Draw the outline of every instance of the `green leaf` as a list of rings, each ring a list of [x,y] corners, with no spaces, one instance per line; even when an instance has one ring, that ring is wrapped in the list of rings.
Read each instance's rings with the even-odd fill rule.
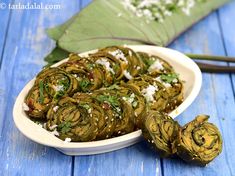
[[[57,100],[64,95],[64,91],[60,90],[61,91],[57,91],[54,96],[54,98],[53,96],[54,100]]]
[[[78,105],[86,109],[87,110],[89,110],[91,107],[87,104],[80,104]]]
[[[44,85],[43,81],[40,81],[39,84],[39,95],[40,93],[39,98],[39,103],[42,104],[43,104],[44,100]]]
[[[149,67],[155,62],[155,58],[154,60],[150,58],[151,59],[147,59],[145,65],[146,63],[147,67]]]
[[[178,79],[178,74],[172,73],[168,74],[164,74],[160,76],[161,80],[167,83],[171,83],[176,79]]]
[[[70,82],[66,79],[62,79],[58,80],[58,85],[63,87],[63,90],[67,90],[69,88],[70,84]]]
[[[60,39],[59,38],[66,32],[66,30],[72,23],[75,20],[76,16],[75,14],[74,16],[67,21],[63,24],[56,27],[50,28],[46,30],[47,33],[49,37],[56,41]]]
[[[161,23],[153,20],[148,23],[147,24],[145,16],[140,18],[135,16],[134,13],[124,8],[124,7],[120,0],[112,0],[108,1],[104,0],[97,0],[92,2],[89,6],[76,15],[68,22],[58,27],[48,31],[49,35],[56,40],[60,48],[70,52],[81,52],[93,49],[112,45],[133,44],[148,44],[165,46],[171,42],[175,38],[196,22],[208,14],[213,10],[219,7],[230,0],[210,0],[198,2],[193,7],[189,16],[185,15],[180,9],[175,9],[172,15],[165,18],[164,22]],[[117,16],[121,13],[120,17]]]
[[[120,104],[118,100],[118,97],[110,95],[98,95],[96,99],[101,102],[105,102],[109,103],[112,107],[116,107],[120,106]]]
[[[44,59],[44,60],[48,62],[49,65],[51,65],[59,61],[68,57],[69,56],[69,52],[62,49],[58,47],[55,47],[50,54],[47,55]]]
[[[87,51],[93,49],[100,48],[112,45],[135,44],[141,44],[166,46],[187,29],[204,17],[217,8],[230,1],[231,0],[198,0],[195,5],[191,10],[190,15],[185,14],[174,6],[170,6],[169,9],[174,13],[170,16],[164,18],[164,22],[161,23],[155,20],[147,22],[145,17],[136,17],[134,13],[124,7],[120,0],[95,0],[90,5],[83,9],[80,13],[76,14],[69,20],[63,24],[53,28],[47,29],[47,34],[56,41],[57,47],[44,59],[50,64],[55,63],[67,57],[70,52],[75,52],[77,53]],[[121,17],[117,15],[121,13]]]
[[[89,80],[85,79],[84,79],[79,82],[79,86],[82,90],[82,91],[86,92],[88,87],[92,84],[91,83]]]
[[[71,122],[66,121],[58,125],[58,127],[57,127],[60,132],[64,134],[65,133],[66,133],[70,131],[72,126]]]

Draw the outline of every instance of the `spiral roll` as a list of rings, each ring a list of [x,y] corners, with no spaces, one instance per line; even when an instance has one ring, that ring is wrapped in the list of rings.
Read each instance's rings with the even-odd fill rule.
[[[26,111],[27,114],[31,117],[32,117],[36,119],[45,119],[45,115],[49,108],[52,101],[52,100],[48,93],[42,87],[42,83],[40,83],[41,90],[39,87],[40,86],[35,86],[30,90],[25,99],[25,103],[28,107],[28,111]]]
[[[148,141],[159,154],[162,157],[166,157],[173,156],[176,152],[176,150],[173,144],[178,132],[180,127],[178,123],[173,120],[172,118],[165,114],[161,113],[157,111],[149,111],[146,116],[145,120],[143,124],[142,130],[144,138]]]
[[[81,142],[90,141],[95,139],[98,133],[98,129],[99,127],[98,123],[99,119],[98,120],[99,113],[103,113],[100,109],[95,106],[91,104],[87,104],[86,102],[78,102],[74,99],[69,97],[64,97],[66,98],[63,98],[57,103],[50,108],[47,114],[47,128],[48,130],[52,130],[56,129],[58,133],[58,137],[63,140],[67,138],[69,138],[73,141]]]
[[[222,138],[220,133],[217,127],[213,124],[208,122],[208,120],[209,116],[205,115],[199,115],[191,122],[190,122],[183,127],[179,132],[177,140],[177,154],[184,160],[188,162],[204,166],[214,159],[217,156],[221,153],[222,149]]]

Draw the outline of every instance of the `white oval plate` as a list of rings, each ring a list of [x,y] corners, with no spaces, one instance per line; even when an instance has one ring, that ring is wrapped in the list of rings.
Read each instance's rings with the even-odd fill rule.
[[[27,137],[32,140],[36,142],[47,146],[54,147],[65,154],[70,155],[88,155],[102,153],[111,151],[123,148],[131,145],[141,140],[141,130],[136,131],[122,136],[109,139],[91,142],[64,142],[29,119],[23,110],[22,105],[27,94],[33,85],[35,78],[25,86],[17,98],[14,107],[13,112],[13,116],[15,124],[20,131]],[[181,80],[185,81],[184,86],[184,95],[185,99],[182,104],[169,114],[173,118],[174,118],[183,112],[194,100],[198,94],[200,90],[202,82],[202,75],[200,70],[196,64],[189,58],[183,54],[177,51],[170,49],[159,47],[154,46],[138,45],[129,45],[128,47],[136,51],[141,51],[146,52],[150,54],[159,56],[171,64],[179,75]],[[88,52],[80,54],[80,55],[84,56],[94,51],[95,50]],[[57,66],[66,61],[66,59],[54,65]]]

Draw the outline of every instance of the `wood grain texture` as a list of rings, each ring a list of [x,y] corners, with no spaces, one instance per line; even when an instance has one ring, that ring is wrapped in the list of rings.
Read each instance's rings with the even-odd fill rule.
[[[235,56],[235,30],[233,30],[235,27],[235,23],[234,19],[235,15],[235,1],[234,1],[220,9],[218,15],[219,13],[219,20],[221,28],[221,32],[223,37],[225,52],[228,56]],[[222,128],[226,130],[224,130],[224,135],[228,136],[227,143],[228,141],[228,145],[225,146],[225,151],[227,158],[227,163],[229,167],[230,175],[235,175],[235,167],[234,169],[235,161],[235,153],[234,149],[235,145],[234,143],[235,139],[234,135],[235,133],[234,126],[235,128],[235,124],[234,105],[228,113],[228,117],[224,117],[224,121],[222,123]],[[230,76],[231,78],[233,94],[233,97],[235,97],[235,74],[231,74]],[[230,102],[226,101],[216,105],[223,107],[225,103],[226,105]],[[231,96],[227,96],[227,99],[231,99],[232,94]],[[223,110],[222,112],[226,111],[226,109],[221,108],[219,108]],[[217,94],[221,95],[219,91],[217,89]],[[235,64],[228,64],[234,66],[235,66]]]
[[[9,22],[10,18],[10,10],[6,7],[4,6],[7,4],[12,2],[12,0],[7,0],[3,2],[0,2],[0,25],[1,23],[0,32],[0,37],[1,35],[0,40],[0,69],[1,67],[2,60],[4,45],[5,47],[6,38],[8,33],[7,32]]]
[[[234,43],[235,37],[235,29],[234,31],[235,24],[235,20],[233,19],[235,15],[235,1],[232,1],[232,2],[225,6],[220,9],[218,13],[219,13],[219,21],[221,25],[221,31],[223,36],[223,40],[225,45],[226,52],[228,55],[235,56],[235,47]]]
[[[154,152],[150,150],[145,142],[140,142],[140,143],[127,148],[112,152],[98,155],[87,156],[83,156],[75,157],[74,174],[76,176],[86,175],[87,176],[111,176],[109,175],[118,176],[130,175],[137,176],[149,176],[154,175],[158,176],[162,175],[160,165],[160,160],[158,155]]]
[[[66,156],[54,149],[37,144],[24,137],[15,127],[12,118],[12,110],[15,99],[18,94],[27,82],[35,76],[42,67],[44,65],[43,58],[52,48],[54,44],[45,34],[45,28],[50,27],[63,22],[79,10],[79,2],[67,3],[67,0],[55,1],[62,5],[61,10],[13,10],[11,21],[9,22],[9,26],[7,38],[4,50],[2,68],[0,74],[0,88],[1,92],[0,101],[0,163],[0,175],[67,175],[71,175],[72,171],[72,157]],[[55,4],[54,0],[44,0],[43,4]],[[18,0],[14,3],[25,3],[25,0]],[[28,0],[27,2],[31,3],[36,2]]]

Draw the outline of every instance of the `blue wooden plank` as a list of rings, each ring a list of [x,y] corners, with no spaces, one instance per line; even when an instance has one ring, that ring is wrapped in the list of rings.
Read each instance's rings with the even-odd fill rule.
[[[224,45],[226,52],[227,55],[230,56],[235,56],[235,43],[234,45],[235,37],[235,32],[233,29],[235,25],[235,23],[233,17],[235,17],[235,9],[234,11],[235,5],[235,1],[232,1],[231,3],[225,6],[219,10],[219,20],[221,25],[222,33],[224,41]],[[231,74],[232,78],[233,88],[235,89],[235,74]],[[231,64],[229,65],[235,66],[235,64]],[[232,91],[234,91],[234,95],[235,94],[235,90]]]
[[[0,21],[1,26],[0,29],[0,37],[1,35],[0,42],[0,69],[1,67],[2,58],[3,54],[3,50],[5,43],[7,35],[8,22],[10,17],[10,11],[7,7],[7,4],[11,2],[13,0],[7,0],[4,2],[0,2],[0,18],[1,16]]]
[[[50,27],[63,22],[79,10],[79,2],[75,1],[68,3],[67,0],[61,0],[55,2],[57,4],[61,4],[61,10],[12,10],[12,17],[9,26],[8,36],[4,50],[2,68],[0,71],[0,95],[0,148],[0,175],[72,175],[72,157],[66,156],[54,149],[37,144],[24,137],[16,128],[13,123],[12,114],[13,105],[17,95],[28,81],[34,77],[42,67],[44,65],[43,58],[53,47],[54,43],[46,36],[45,28]],[[54,0],[43,0],[42,4],[55,4]],[[17,0],[14,2],[24,4],[25,0]],[[36,1],[26,1],[32,3]]]
[[[168,159],[163,160],[164,176],[175,174],[175,176],[180,175],[193,175],[197,176],[204,175],[209,175],[213,176],[216,175],[225,176],[234,175],[234,167],[235,162],[234,151],[235,144],[233,142],[235,138],[233,134],[235,133],[234,124],[235,111],[234,108],[234,99],[231,82],[229,74],[203,74],[203,83],[201,91],[197,99],[178,119],[182,125],[193,119],[197,114],[207,114],[211,115],[210,121],[216,124],[221,131],[224,141],[223,150],[219,157],[217,158],[205,168],[198,167],[187,164],[177,159],[172,160]],[[195,26],[173,43],[170,47],[177,49],[183,52],[202,53],[220,55],[226,54],[223,47],[223,43],[216,13],[214,13]],[[226,65],[226,63],[221,63],[222,65]],[[235,18],[230,16],[231,19]],[[235,43],[234,39],[232,43]]]
[[[228,55],[235,56],[235,47],[234,43],[235,37],[235,31],[234,29],[235,23],[234,19],[235,15],[235,1],[232,1],[231,3],[225,6],[219,10],[219,18],[221,25],[223,35],[224,39],[225,48]]]
[[[234,12],[235,5],[235,1],[232,1],[231,3],[225,6],[219,10],[219,20],[221,28],[226,54],[229,56],[235,56],[235,31],[231,29],[235,27],[234,19],[235,17],[235,10]],[[235,175],[235,168],[234,170],[235,161],[234,140],[235,140],[234,135],[235,118],[232,112],[229,117],[227,117],[222,124],[227,129],[225,135],[229,136],[230,140],[228,142],[230,143],[226,146],[228,161],[228,163],[231,175]],[[233,93],[234,96],[235,94],[235,74],[231,74]],[[231,99],[230,95],[226,98]],[[235,64],[228,64],[234,66],[235,66]],[[230,108],[234,110],[234,107]]]
[[[88,156],[83,156],[75,157],[74,176],[86,175],[87,176],[100,176],[98,175],[107,176],[111,176],[109,175],[116,176],[125,175],[130,176],[128,175],[139,176],[147,176],[154,175],[158,176],[162,175],[160,167],[160,160],[158,155],[150,150],[145,142],[140,143],[135,145],[127,148],[108,153],[96,155]]]

